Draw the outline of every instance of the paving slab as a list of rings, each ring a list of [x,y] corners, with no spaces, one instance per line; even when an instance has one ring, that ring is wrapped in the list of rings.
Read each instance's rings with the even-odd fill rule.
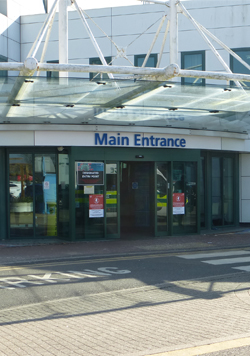
[[[241,229],[236,231],[232,230],[225,232],[212,232],[206,234],[196,235],[176,236],[172,237],[168,236],[159,238],[147,238],[143,237],[134,239],[130,239],[87,241],[78,241],[74,242],[64,241],[58,239],[30,240],[0,240],[0,258],[1,264],[8,264],[27,262],[36,262],[42,260],[55,260],[62,259],[113,255],[136,254],[158,253],[165,252],[197,251],[219,249],[242,248],[250,247],[250,229]]]

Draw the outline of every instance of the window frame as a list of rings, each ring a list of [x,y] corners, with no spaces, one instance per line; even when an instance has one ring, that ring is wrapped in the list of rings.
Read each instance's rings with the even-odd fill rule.
[[[8,77],[8,71],[6,70],[2,71],[0,71],[0,77]],[[0,55],[0,62],[8,62],[8,58],[2,55]]]
[[[137,67],[138,67],[138,61],[139,59],[143,59],[143,62],[146,56],[146,54],[138,54],[140,55],[135,55],[134,58],[134,66]],[[153,58],[154,62],[154,64],[153,68],[156,68],[157,63],[158,59],[158,54],[156,53],[152,53],[154,54],[150,54],[149,58]],[[147,62],[145,66],[146,68],[147,66]]]
[[[89,80],[104,80],[109,79],[105,77],[107,76],[108,78],[108,74],[104,73],[101,76],[100,73],[92,72],[90,72],[89,75]],[[89,64],[92,65],[102,65],[102,63],[99,57],[92,57],[90,58],[89,59]],[[108,57],[104,57],[108,65],[112,62],[112,56],[106,56]],[[96,77],[94,76],[97,75]],[[99,63],[96,63],[97,62]]]
[[[57,72],[48,71],[47,70],[46,75],[48,79],[54,78],[59,78],[59,71]],[[47,63],[54,63],[59,64],[59,60],[51,60],[47,61]],[[52,73],[58,73],[58,77],[57,76],[53,76]]]
[[[184,68],[184,61],[185,55],[191,55],[200,54],[202,57],[202,64],[201,62],[202,67],[201,71],[205,71],[206,64],[205,57],[206,52],[205,50],[201,50],[199,51],[187,51],[181,52],[181,69],[186,69],[188,68]],[[194,85],[198,85],[205,86],[206,81],[204,80],[206,79],[201,79],[201,83],[190,83],[186,82],[186,79],[191,79],[189,78],[183,78],[182,76],[181,80],[181,84],[183,85],[185,84]]]
[[[232,73],[249,74],[250,74],[249,72],[242,73],[242,71],[234,72],[234,61],[235,61],[241,65],[242,65],[246,72],[248,69],[235,58],[230,54],[229,57],[230,68],[232,72]],[[241,48],[232,48],[233,53],[234,52],[240,57],[239,53],[236,52],[240,51],[245,52],[249,52],[249,56],[250,54],[250,47],[243,47]],[[231,81],[230,82],[230,86],[232,87],[236,85],[235,82]],[[245,82],[245,84],[249,87],[250,87],[250,83],[249,82]],[[249,64],[250,66],[250,62],[249,60]]]

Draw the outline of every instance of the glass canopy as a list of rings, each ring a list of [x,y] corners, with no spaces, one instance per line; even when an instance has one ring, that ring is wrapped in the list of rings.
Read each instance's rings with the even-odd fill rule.
[[[238,133],[250,133],[250,95],[249,88],[240,88],[220,85],[182,85],[181,83],[169,82],[147,81],[134,79],[128,80],[119,79],[103,81],[91,81],[79,78],[55,78],[37,77],[25,78],[8,77],[0,79],[0,124],[41,124],[74,125],[129,125],[155,127],[166,127],[203,130],[226,131]]]

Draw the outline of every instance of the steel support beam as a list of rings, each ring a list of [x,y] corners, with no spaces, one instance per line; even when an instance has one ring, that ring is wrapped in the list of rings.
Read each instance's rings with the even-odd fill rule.
[[[176,77],[199,78],[232,81],[250,82],[250,75],[245,74],[221,72],[188,70],[180,69],[178,65],[174,64],[164,68],[159,68],[123,66],[93,65],[69,64],[43,63],[38,63],[35,70],[40,71],[56,71],[69,72],[88,73],[93,72],[104,73],[121,74],[136,75],[154,80],[155,79],[164,81]],[[0,70],[16,71],[25,69],[30,70],[27,66],[27,63],[14,63],[2,62],[0,65]]]
[[[77,1],[75,0],[73,0],[73,2],[79,14],[82,21],[89,36],[96,51],[103,65],[107,65],[106,59],[105,59],[103,54],[92,32],[89,26],[83,13],[78,5]],[[113,77],[110,71],[108,75],[110,79],[113,79]]]
[[[68,5],[68,0],[59,0],[59,63],[62,64],[68,64],[68,13],[67,9]],[[69,73],[65,72],[59,72],[59,76],[62,77],[67,77]]]
[[[170,38],[170,64],[174,64],[174,63],[178,64],[178,14],[177,9],[176,0],[170,0],[170,32],[169,30]]]

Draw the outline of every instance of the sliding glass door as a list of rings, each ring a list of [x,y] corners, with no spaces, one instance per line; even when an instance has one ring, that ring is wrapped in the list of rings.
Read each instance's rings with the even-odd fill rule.
[[[9,156],[9,192],[10,212],[9,216],[10,224],[10,237],[34,237],[57,236],[57,159],[56,154],[51,154],[11,153]]]

